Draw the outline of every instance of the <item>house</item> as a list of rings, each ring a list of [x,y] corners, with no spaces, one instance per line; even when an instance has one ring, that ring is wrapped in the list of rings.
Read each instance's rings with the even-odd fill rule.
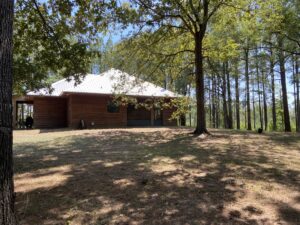
[[[159,107],[148,109],[145,107],[137,107],[131,104],[116,104],[113,100],[116,95],[128,96],[133,97],[140,103],[155,99],[159,99],[168,102],[173,98],[179,96],[172,92],[148,82],[143,81],[133,76],[115,69],[112,69],[99,75],[91,74],[86,75],[78,85],[74,79],[63,79],[52,84],[50,89],[41,89],[34,92],[30,92],[25,96],[13,98],[14,110],[14,124],[15,128],[22,128],[25,118],[29,115],[33,117],[34,121],[34,128],[44,129],[45,128],[60,128],[67,127],[75,129],[79,127],[82,123],[88,128],[139,126],[173,126],[177,125],[177,120],[170,120],[174,108],[163,109]]]

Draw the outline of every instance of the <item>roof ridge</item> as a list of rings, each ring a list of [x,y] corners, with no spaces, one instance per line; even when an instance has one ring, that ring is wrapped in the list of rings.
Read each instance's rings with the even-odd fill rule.
[[[173,97],[178,96],[178,94],[152,82],[143,79],[137,74],[132,75],[126,72],[114,68],[110,68],[110,69],[104,72],[98,74],[86,73],[84,77],[80,77],[80,82],[75,84],[75,80],[72,76],[68,78],[64,78],[55,82],[50,86],[54,89],[53,93],[46,93],[45,90],[41,89],[34,94],[60,96],[67,92],[82,93],[95,93],[110,94],[122,92],[126,95],[149,96],[159,96],[163,97],[166,96]],[[115,85],[117,89],[115,91]]]
[[[64,79],[61,79],[51,84],[51,86],[61,82],[63,81],[67,81],[67,78],[62,78]]]

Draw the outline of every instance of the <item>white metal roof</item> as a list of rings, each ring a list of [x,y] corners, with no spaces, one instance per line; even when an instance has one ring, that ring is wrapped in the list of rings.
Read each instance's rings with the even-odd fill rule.
[[[74,79],[69,80],[63,79],[52,84],[50,90],[45,88],[39,90],[34,92],[29,92],[28,95],[58,96],[59,96],[65,93],[82,93],[105,94],[122,94],[136,96],[142,96],[165,97],[178,97],[179,95],[173,92],[167,90],[161,87],[155,85],[149,82],[143,81],[137,78],[119,70],[111,69],[107,71],[98,75],[94,74],[87,74],[81,82],[81,83],[76,85]]]

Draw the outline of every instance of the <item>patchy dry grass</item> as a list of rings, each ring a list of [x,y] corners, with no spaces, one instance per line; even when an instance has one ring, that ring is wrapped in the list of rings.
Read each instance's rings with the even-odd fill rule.
[[[245,132],[213,130],[214,136],[203,139],[192,136],[189,129],[145,129],[123,129],[70,131],[66,130],[48,131],[18,131],[14,132],[15,178],[18,216],[22,225],[55,224],[167,224],[267,224],[300,224],[300,135],[276,133],[259,135],[254,133]]]

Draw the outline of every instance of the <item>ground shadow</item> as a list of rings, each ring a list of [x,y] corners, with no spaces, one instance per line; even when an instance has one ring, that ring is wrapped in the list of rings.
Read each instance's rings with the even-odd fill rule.
[[[15,162],[16,182],[20,190],[17,194],[17,207],[21,224],[79,224],[257,224],[273,224],[273,220],[261,209],[254,206],[250,203],[239,209],[225,208],[229,205],[244,197],[246,193],[245,183],[236,178],[240,176],[249,180],[269,180],[276,183],[287,185],[299,191],[299,171],[287,169],[279,162],[273,162],[271,158],[262,152],[255,152],[247,151],[247,143],[243,146],[234,142],[222,143],[217,141],[230,138],[230,134],[215,132],[215,135],[207,140],[202,140],[190,134],[190,130],[178,129],[168,131],[142,132],[133,132],[129,130],[114,130],[105,132],[60,138],[39,143],[15,144]],[[278,209],[282,221],[291,224],[298,220],[291,219],[289,215],[297,218],[299,211],[279,204]],[[260,164],[270,163],[274,166],[271,168],[266,168]],[[247,139],[248,133],[243,133]]]

